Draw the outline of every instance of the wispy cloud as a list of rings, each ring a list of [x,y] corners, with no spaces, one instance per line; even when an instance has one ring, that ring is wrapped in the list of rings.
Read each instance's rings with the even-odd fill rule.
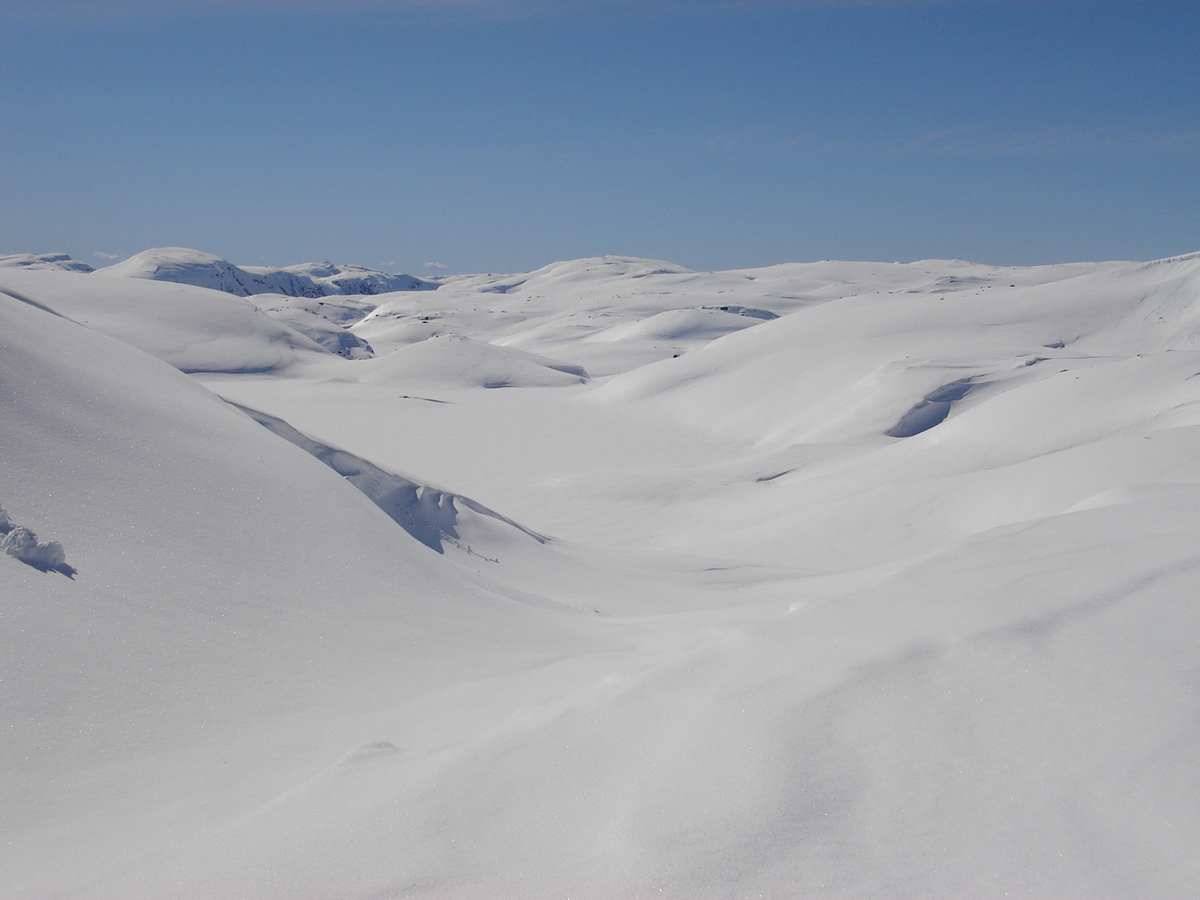
[[[93,251],[92,255],[98,259],[113,260],[120,258],[120,254],[112,254],[99,251]]]
[[[516,12],[553,10],[617,5],[625,0],[528,0],[0,0],[0,13],[25,18],[47,18],[73,14],[116,17],[127,15],[193,15],[197,13],[221,13],[252,10],[262,10],[280,13],[383,11],[411,12],[416,11],[450,12],[475,11]]]
[[[560,15],[582,12],[593,13],[619,9],[624,14],[647,15],[728,10],[770,10],[791,11],[808,9],[952,6],[1015,4],[1029,0],[659,0],[651,4],[640,0],[0,0],[0,20],[54,21],[69,25],[72,21],[151,16],[158,18],[266,10],[277,14],[325,12],[333,13],[382,12],[451,14],[468,13],[501,16]]]
[[[780,124],[762,124],[704,138],[703,145],[711,152],[738,158],[750,154],[891,159],[950,158],[1033,158],[1200,154],[1200,127],[1188,127],[1176,122],[1158,120],[1113,122],[1104,124],[1068,123],[1037,128],[1022,128],[985,122],[955,125],[914,134],[885,137],[852,136],[831,130],[814,130],[801,133],[790,132]]]
[[[740,130],[716,134],[707,138],[704,143],[710,150],[721,151],[734,151],[750,149],[777,150],[785,150],[805,147],[819,150],[819,136],[813,131],[799,132],[778,124],[760,123]]]
[[[737,132],[717,135],[709,139],[709,147],[715,149],[732,149],[746,145],[761,144],[770,136],[771,129],[765,125],[759,125]]]
[[[431,261],[423,263],[424,267],[429,269],[442,270],[446,269],[448,267],[446,265],[440,262]]]
[[[1136,153],[1192,153],[1200,151],[1200,128],[1173,128],[1144,123],[1126,123],[1098,126],[1071,124],[1035,129],[1017,130],[999,128],[981,123],[940,129],[877,148],[876,152],[882,156],[941,157],[1047,157],[1117,155]]]

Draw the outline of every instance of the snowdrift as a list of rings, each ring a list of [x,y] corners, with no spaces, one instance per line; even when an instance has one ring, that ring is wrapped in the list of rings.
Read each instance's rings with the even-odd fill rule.
[[[477,503],[471,499],[423,484],[407,476],[387,471],[357,456],[310,439],[281,419],[239,405],[242,411],[273,433],[310,454],[344,477],[414,538],[439,553],[445,553],[444,545],[448,543],[471,555],[486,555],[494,546],[504,544],[509,531],[515,531],[540,544],[546,543],[548,539]],[[477,535],[482,531],[487,537],[472,544],[464,542],[462,531]],[[505,534],[499,537],[493,533],[498,530]]]

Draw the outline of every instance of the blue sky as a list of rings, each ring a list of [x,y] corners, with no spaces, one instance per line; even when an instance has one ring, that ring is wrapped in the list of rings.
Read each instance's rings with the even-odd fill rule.
[[[0,0],[0,253],[62,250],[96,265],[153,246],[182,244],[248,264],[330,259],[417,273],[525,270],[558,259],[612,253],[664,258],[705,270],[829,258],[903,260],[950,256],[1004,264],[1163,257],[1200,248],[1200,2],[1110,2],[998,0],[903,2],[528,0],[308,0],[174,0]]]

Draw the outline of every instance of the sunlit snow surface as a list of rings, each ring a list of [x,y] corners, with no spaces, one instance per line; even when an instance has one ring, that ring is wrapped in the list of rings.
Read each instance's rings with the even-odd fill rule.
[[[438,287],[382,294],[256,295],[117,271],[86,272],[58,254],[0,263],[0,519],[62,549],[69,572],[0,552],[0,897],[173,898],[829,898],[1191,898],[1200,882],[1200,326],[1200,258],[1003,269],[957,261],[797,264],[716,274],[621,256],[558,263],[528,274],[447,277]],[[315,264],[267,271],[330,278]]]

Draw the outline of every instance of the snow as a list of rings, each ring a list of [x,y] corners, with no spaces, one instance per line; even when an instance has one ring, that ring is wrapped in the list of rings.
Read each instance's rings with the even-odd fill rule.
[[[19,264],[0,270],[0,540],[20,551],[0,555],[0,809],[0,897],[970,897],[1189,898],[1200,880],[1200,723],[1195,715],[1200,633],[1195,601],[1200,557],[1200,253],[1168,260],[1009,268],[949,260],[891,263],[816,262],[712,274],[628,256],[565,261],[525,274],[450,276],[436,288],[355,296],[250,296],[108,269],[92,274]],[[366,340],[375,356],[341,357],[298,332]],[[311,265],[293,277],[333,278]]]

